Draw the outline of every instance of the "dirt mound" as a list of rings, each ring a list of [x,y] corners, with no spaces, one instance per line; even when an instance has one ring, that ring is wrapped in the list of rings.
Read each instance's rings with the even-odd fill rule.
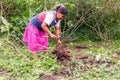
[[[89,55],[88,54],[84,54],[82,55],[78,55],[77,54],[76,59],[87,59]]]
[[[66,41],[75,41],[79,38],[67,37],[61,37],[60,39],[65,42]]]
[[[92,69],[97,68],[101,68],[101,65],[106,68],[108,68],[112,67],[115,63],[111,61],[108,59],[104,60],[104,59],[97,60],[96,57],[96,55],[84,54],[80,54],[78,53],[77,55],[73,55],[72,57],[72,55],[68,49],[68,46],[66,45],[57,45],[53,51],[53,52],[51,53],[56,54],[57,60],[61,61],[59,62],[63,61],[67,61],[67,63],[63,64],[65,63],[60,63],[65,66],[63,67],[65,68],[60,69],[60,71],[52,73],[52,74],[41,73],[39,76],[39,78],[41,78],[43,80],[64,80],[68,77],[74,75],[75,75],[77,69],[77,72],[80,74],[76,77],[79,77],[85,73],[92,70]],[[75,46],[73,47],[75,51],[76,49],[79,50],[88,49],[88,47],[84,46]],[[119,59],[120,54],[118,51],[117,56]],[[74,60],[76,61],[71,61]],[[79,62],[81,63],[78,63]]]
[[[52,53],[55,54],[56,54],[57,58],[57,60],[64,61],[66,60],[69,61],[71,60],[72,56],[70,52],[71,51],[68,51],[67,45],[56,45],[56,46]]]
[[[39,79],[40,78],[43,80],[56,80],[55,76],[51,75],[48,75],[44,73],[42,73],[39,75]]]
[[[5,69],[0,68],[0,80],[2,79],[3,80],[12,80],[16,78],[17,76],[14,75],[9,71]]]
[[[79,52],[84,49],[88,49],[89,47],[88,46],[80,45],[76,45],[71,48],[76,52]]]
[[[49,74],[41,73],[39,76],[40,79],[45,80],[61,80],[63,78],[63,80],[64,80],[64,78],[68,76],[69,74],[69,72],[65,69],[67,68],[62,68],[59,72],[55,72],[51,74]]]
[[[117,52],[117,54],[116,58],[119,59],[120,59],[120,52]]]
[[[77,49],[87,49],[89,47],[85,46],[73,46]]]

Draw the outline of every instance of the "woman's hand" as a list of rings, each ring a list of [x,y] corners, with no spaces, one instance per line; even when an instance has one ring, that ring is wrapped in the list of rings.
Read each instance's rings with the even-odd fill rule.
[[[48,29],[48,25],[44,22],[43,21],[41,28],[42,26],[42,29],[51,37],[49,38],[56,39],[57,39],[57,36],[51,33],[52,32]]]
[[[50,34],[50,38],[55,39],[57,39],[57,36],[53,34]]]
[[[59,39],[57,42],[57,45],[61,45],[62,43]]]

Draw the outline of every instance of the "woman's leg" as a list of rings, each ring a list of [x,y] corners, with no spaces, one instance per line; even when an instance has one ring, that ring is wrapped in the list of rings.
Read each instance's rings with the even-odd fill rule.
[[[36,52],[32,52],[34,57],[34,59],[38,59],[37,53]]]
[[[48,53],[47,49],[45,52],[44,50],[44,54],[48,54]]]

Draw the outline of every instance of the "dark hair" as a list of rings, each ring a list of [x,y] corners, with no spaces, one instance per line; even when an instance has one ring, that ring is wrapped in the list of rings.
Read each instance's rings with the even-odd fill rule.
[[[62,6],[57,6],[56,9],[57,10]]]
[[[56,7],[56,11],[61,13],[65,15],[69,14],[68,13],[67,8],[63,5],[58,6]]]

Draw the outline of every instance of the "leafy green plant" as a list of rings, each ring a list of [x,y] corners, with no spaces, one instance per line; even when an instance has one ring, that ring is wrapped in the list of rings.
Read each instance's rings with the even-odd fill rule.
[[[120,60],[119,60],[117,55],[120,51],[120,39],[119,41],[120,35],[119,37],[120,31],[119,27],[120,25],[120,13],[119,0],[112,0],[105,2],[107,1],[101,0],[88,0],[84,1],[76,0],[77,1],[71,0],[67,1],[59,0],[47,0],[49,1],[43,0],[13,0],[15,1],[9,0],[1,0],[0,4],[1,6],[0,25],[0,36],[1,34],[0,41],[0,74],[3,69],[7,72],[0,76],[0,79],[4,79],[8,80],[12,78],[14,80],[14,79],[19,80],[30,80],[28,79],[35,80],[39,79],[39,75],[42,73],[50,73],[59,72],[62,68],[66,68],[68,72],[69,75],[64,80],[72,79],[73,80],[77,80],[75,79],[82,80],[120,80],[119,75],[120,69],[119,71]],[[33,60],[33,57],[30,51],[28,51],[27,46],[22,42],[22,38],[24,30],[27,25],[28,21],[36,14],[42,11],[46,10],[55,9],[56,6],[63,3],[67,6],[69,12],[67,17],[63,20],[61,26],[62,32],[62,36],[71,37],[71,36],[76,37],[78,37],[78,40],[74,42],[67,42],[70,48],[69,50],[73,56],[72,60],[70,63],[62,64],[58,62],[57,61],[54,57],[54,55],[48,54],[50,55],[45,55],[42,53],[38,53],[39,57],[39,59],[37,60]],[[102,64],[98,64],[98,68],[96,68],[96,64],[92,65],[90,65],[90,63],[83,64],[85,63],[80,60],[76,59],[76,55],[80,55],[83,54],[88,54],[90,55],[88,59],[86,59],[86,62],[88,62],[92,59],[97,62],[104,61],[104,63]],[[74,51],[74,50],[70,49],[76,45],[84,45],[88,46],[88,49],[83,49],[78,52]],[[53,50],[57,42],[50,40],[49,51],[50,49],[49,54]],[[111,65],[106,68],[107,62],[111,63]],[[105,41],[109,41],[107,42],[101,42],[101,40]],[[83,71],[87,69],[89,70],[87,71]],[[6,76],[6,73],[10,74]],[[71,64],[73,65],[68,65]]]

